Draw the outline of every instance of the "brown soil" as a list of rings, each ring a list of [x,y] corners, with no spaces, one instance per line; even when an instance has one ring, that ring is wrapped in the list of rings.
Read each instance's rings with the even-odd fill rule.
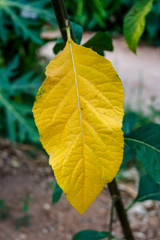
[[[53,174],[48,162],[48,158],[45,153],[31,146],[20,144],[13,144],[6,140],[2,139],[0,141],[0,198],[6,199],[6,203],[9,205],[10,209],[9,215],[7,219],[0,222],[0,239],[3,240],[54,240],[70,240],[75,233],[84,229],[93,229],[101,231],[108,230],[109,217],[110,211],[111,201],[107,188],[102,192],[84,215],[80,215],[69,203],[66,199],[64,195],[56,205],[52,205],[52,191],[51,184],[54,180]],[[151,201],[147,201],[144,203],[136,204],[135,207],[128,212],[129,217],[134,234],[136,240],[160,240],[160,232],[159,228],[160,224],[160,215],[158,202]],[[135,168],[128,171],[130,180],[128,184],[119,181],[119,186],[125,205],[128,205],[136,195],[137,175]],[[29,227],[21,227],[17,230],[15,230],[15,220],[25,214],[21,211],[22,203],[21,199],[27,195],[33,196],[34,200],[29,202],[29,214],[32,216]],[[121,228],[116,215],[114,215],[113,228],[113,232],[117,237],[122,235]]]

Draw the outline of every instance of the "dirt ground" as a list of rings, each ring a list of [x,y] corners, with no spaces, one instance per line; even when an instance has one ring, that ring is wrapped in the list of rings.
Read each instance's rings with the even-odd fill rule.
[[[96,200],[86,212],[84,215],[80,215],[69,203],[66,199],[64,195],[56,205],[52,205],[52,191],[51,184],[54,180],[53,174],[48,162],[46,154],[40,150],[31,146],[20,144],[13,144],[6,140],[2,139],[0,141],[0,197],[5,199],[10,208],[8,219],[0,221],[0,240],[45,240],[43,239],[51,240],[71,240],[75,233],[84,229],[93,229],[101,231],[108,230],[109,222],[109,216],[111,201],[107,188],[98,196]],[[132,209],[127,212],[130,220],[134,235],[136,240],[160,240],[160,232],[159,228],[160,224],[160,218],[159,203],[155,201],[147,201],[141,204],[137,203]],[[119,182],[119,187],[126,207],[134,198],[135,198],[138,178],[136,170],[132,168],[128,172],[124,173],[129,183]],[[26,227],[22,226],[17,231],[15,228],[16,219],[23,216],[25,214],[21,211],[22,205],[21,199],[27,195],[33,196],[33,200],[29,202],[29,214],[31,215],[30,226]],[[113,233],[118,237],[122,236],[121,227],[115,213],[113,224]]]

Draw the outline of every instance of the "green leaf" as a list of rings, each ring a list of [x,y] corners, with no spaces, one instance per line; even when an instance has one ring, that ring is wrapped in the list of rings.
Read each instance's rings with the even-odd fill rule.
[[[139,201],[152,200],[156,200],[160,201],[160,184],[156,184],[148,174],[147,174],[143,176],[141,176],[139,184],[139,187],[138,194],[135,200],[136,202]]]
[[[72,28],[75,40],[76,43],[79,44],[80,44],[82,37],[83,32],[83,28],[78,24],[71,21],[70,23],[71,23]]]
[[[136,2],[136,3],[131,9],[125,17],[123,27],[124,36],[128,45],[128,46],[132,52],[136,53],[136,50],[138,42],[144,30],[145,26],[145,17],[151,9],[153,1],[154,0],[140,0]]]
[[[59,200],[63,192],[62,190],[56,182],[55,188],[54,186],[54,190],[52,196],[52,204],[56,204]]]
[[[16,141],[16,133],[15,124],[15,120],[14,116],[11,111],[8,110],[8,108],[5,109],[7,123],[8,129],[8,134],[9,138],[13,141]]]
[[[34,71],[31,71],[21,76],[14,81],[10,81],[10,77],[14,75],[14,71],[19,63],[19,57],[17,54],[8,65],[6,68],[0,68],[0,73],[2,81],[0,88],[0,104],[4,109],[5,117],[5,121],[7,129],[8,137],[13,141],[19,140],[20,141],[29,140],[33,141],[38,142],[38,132],[36,132],[32,116],[32,105],[27,105],[21,102],[22,93],[27,93],[27,94],[35,96],[36,90],[40,85],[40,76],[35,75]],[[3,115],[0,120],[2,122]],[[33,121],[30,122],[31,118]]]
[[[43,42],[37,34],[32,31],[28,28],[27,27],[24,22],[24,20],[17,16],[15,12],[12,8],[6,7],[5,10],[8,15],[9,15],[13,22],[15,29],[15,30],[17,33],[17,35],[19,35],[18,28],[17,28],[18,26],[20,30],[21,28],[22,33],[21,34],[25,35],[23,36],[25,40],[29,38],[33,41],[38,44],[42,44]]]
[[[16,76],[17,74],[18,68],[20,61],[20,55],[18,54],[16,55],[15,55],[9,63],[6,70],[7,70],[7,74],[9,78],[10,76],[10,78]]]
[[[102,239],[108,237],[108,232],[103,231],[101,232],[93,230],[84,230],[80,232],[78,232],[78,233],[74,235],[73,240],[97,240]]]
[[[31,221],[32,216],[28,214],[25,214],[25,215],[16,219],[15,224],[15,229],[17,230],[21,227],[29,227],[31,223],[30,221]]]
[[[11,72],[18,68],[20,60],[20,55],[18,54],[16,55],[15,55],[11,61],[9,63],[7,69],[8,67],[9,76],[12,76],[14,74]]]
[[[0,38],[4,44],[5,43],[7,42],[8,33],[8,29],[5,28],[5,18],[3,9],[0,5]]]
[[[125,114],[123,120],[123,125],[122,129],[125,135],[126,134],[127,134],[131,132],[138,122],[138,118],[137,114],[133,112],[128,112],[130,113]],[[124,150],[123,161],[121,166],[122,168],[125,167],[126,163],[127,163],[132,159],[133,159],[134,154],[135,155],[131,148],[126,144],[125,143]]]
[[[9,117],[11,118],[12,116],[12,128],[13,126],[13,122],[14,120],[14,125],[17,121],[19,129],[23,130],[23,136],[25,132],[25,136],[27,133],[28,138],[32,141],[37,142],[39,142],[39,138],[38,133],[34,127],[29,122],[29,120],[24,117],[21,113],[16,110],[12,104],[12,103],[9,99],[5,98],[0,92],[0,105],[1,105],[5,108],[8,113],[10,113]],[[11,135],[12,133],[12,138],[15,138],[15,133],[13,133],[14,130],[12,129],[10,133]],[[9,124],[11,123],[11,119],[10,118],[8,122]],[[21,131],[19,131],[19,134],[21,134]]]
[[[21,112],[22,115],[32,114],[32,105],[29,105],[24,103],[12,102],[13,107],[19,112]]]
[[[6,68],[0,68],[1,83],[0,84],[0,91],[5,90],[7,90],[11,88],[11,86],[9,80],[8,73]]]
[[[134,153],[126,143],[124,146],[124,148],[123,161],[121,167],[121,168],[125,167],[128,162],[133,159]]]
[[[151,123],[143,126],[130,133],[125,136],[125,142],[130,148],[136,152],[137,157],[141,162],[143,166],[153,179],[156,183],[160,183],[160,124]]]
[[[125,134],[126,134],[130,133],[138,122],[138,117],[136,113],[132,112],[125,114],[123,120],[123,125],[122,129],[124,133]]]
[[[29,72],[21,76],[15,80],[12,84],[12,89],[17,95],[17,91],[27,93],[35,96],[36,90],[39,88],[40,84],[40,76],[33,76],[36,74],[32,71]]]
[[[62,38],[58,38],[60,39],[57,39],[56,43],[53,49],[54,54],[58,54],[59,51],[60,53],[61,49],[62,51],[65,46],[64,42]]]
[[[0,199],[0,220],[2,220],[7,219],[7,218],[9,215],[9,207],[6,203],[6,200],[4,199]]]
[[[102,55],[103,51],[113,51],[112,39],[111,38],[108,32],[97,32],[93,37],[86,42],[83,46],[93,49],[93,50]]]
[[[25,202],[22,208],[22,209],[24,212],[28,212],[29,208],[29,206],[27,202],[25,205]]]

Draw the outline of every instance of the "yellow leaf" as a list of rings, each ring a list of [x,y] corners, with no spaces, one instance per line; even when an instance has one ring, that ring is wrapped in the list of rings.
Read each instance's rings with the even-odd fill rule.
[[[123,133],[121,129],[122,125],[123,111],[123,101],[124,95],[121,82],[111,63],[107,60],[90,49],[75,44],[72,40],[68,40],[64,50],[51,60],[46,69],[46,78],[39,90],[33,109],[36,124],[40,134],[40,139],[43,145],[50,157],[49,162],[53,169],[56,178],[59,185],[65,193],[66,197],[79,213],[83,214],[85,210],[89,207],[107,183],[112,181],[118,171],[122,161],[124,142]]]

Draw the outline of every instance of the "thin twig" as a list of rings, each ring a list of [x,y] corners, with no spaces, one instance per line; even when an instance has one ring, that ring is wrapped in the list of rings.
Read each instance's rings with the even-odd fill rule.
[[[112,226],[113,220],[114,210],[116,198],[116,196],[114,197],[113,195],[112,200],[112,202],[110,214],[110,218],[109,229],[108,240],[111,240],[112,238]]]
[[[64,1],[65,0],[51,0],[53,8],[54,8],[54,10],[56,17],[62,37],[65,43],[67,40],[66,28],[69,26],[66,25],[67,21],[69,25],[70,25],[68,16]],[[70,28],[71,32],[71,36],[73,41],[75,41],[73,33],[72,28]]]

